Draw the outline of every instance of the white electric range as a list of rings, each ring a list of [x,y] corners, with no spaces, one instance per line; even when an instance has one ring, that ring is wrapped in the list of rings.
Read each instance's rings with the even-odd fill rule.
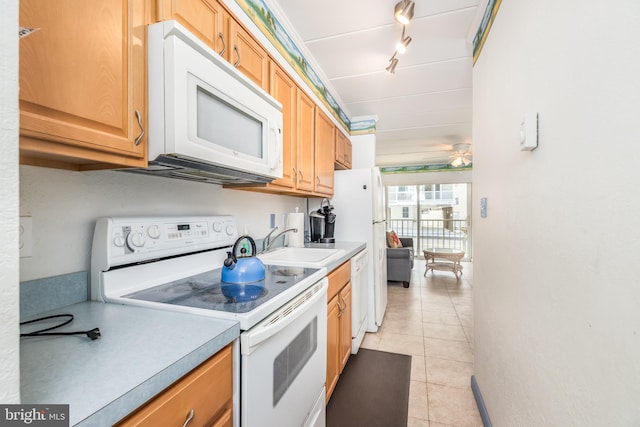
[[[97,220],[94,233],[91,264],[91,298],[98,301],[163,309],[238,321],[240,325],[239,417],[236,410],[234,426],[325,426],[326,321],[326,296],[327,288],[326,269],[266,265],[264,281],[245,284],[231,284],[220,281],[223,262],[238,236],[235,220],[230,216],[191,216],[187,217],[104,217]]]

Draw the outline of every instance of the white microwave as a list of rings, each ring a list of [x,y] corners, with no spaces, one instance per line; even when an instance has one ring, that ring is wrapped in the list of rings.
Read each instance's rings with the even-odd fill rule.
[[[149,168],[128,171],[196,181],[219,183],[264,183],[282,177],[282,133],[283,121],[280,103],[233,67],[214,51],[175,21],[166,21],[148,26],[149,156]]]

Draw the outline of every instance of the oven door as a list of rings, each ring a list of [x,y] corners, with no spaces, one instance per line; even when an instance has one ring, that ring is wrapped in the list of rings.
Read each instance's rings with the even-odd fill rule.
[[[324,405],[317,406],[318,397],[324,398],[324,386],[326,378],[326,326],[327,306],[326,295],[328,283],[327,279],[323,278],[257,325],[241,334],[241,423],[242,427],[318,425],[318,420],[324,420]]]

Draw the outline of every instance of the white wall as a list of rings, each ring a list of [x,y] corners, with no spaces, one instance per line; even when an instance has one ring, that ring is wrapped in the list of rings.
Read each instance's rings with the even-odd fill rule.
[[[375,134],[363,134],[350,137],[352,144],[352,169],[372,168],[372,167],[376,166],[375,160],[376,144],[376,138]]]
[[[18,246],[18,119],[18,0],[5,0],[0,7],[0,147],[2,151],[0,158],[0,233],[2,240],[0,247],[0,344],[0,403],[18,403],[20,390],[19,375],[19,287],[18,264],[19,255]]]
[[[146,215],[184,215],[231,214],[235,216],[240,234],[244,232],[246,226],[249,234],[255,238],[263,238],[270,229],[270,213],[276,213],[276,225],[283,227],[285,213],[293,212],[297,206],[303,212],[306,208],[306,199],[226,189],[221,186],[111,171],[76,172],[25,166],[20,166],[20,214],[32,216],[34,244],[33,257],[22,259],[20,265],[21,281],[80,271],[89,271],[90,253],[95,218],[101,216]]]
[[[640,284],[637,271],[640,207],[638,197],[640,128],[637,121],[640,114],[640,25],[640,1],[622,0],[616,2],[535,0],[503,1],[480,58],[473,68],[474,211],[475,373],[494,426],[640,426]],[[529,153],[519,151],[518,134],[521,119],[526,110],[540,113],[539,149]],[[488,218],[479,218],[479,198],[488,197]]]

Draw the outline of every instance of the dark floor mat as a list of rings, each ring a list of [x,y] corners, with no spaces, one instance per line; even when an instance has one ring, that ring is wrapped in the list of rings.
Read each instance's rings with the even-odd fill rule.
[[[411,356],[360,348],[357,355],[351,355],[340,377],[327,407],[327,427],[406,427],[407,423],[411,366]]]

